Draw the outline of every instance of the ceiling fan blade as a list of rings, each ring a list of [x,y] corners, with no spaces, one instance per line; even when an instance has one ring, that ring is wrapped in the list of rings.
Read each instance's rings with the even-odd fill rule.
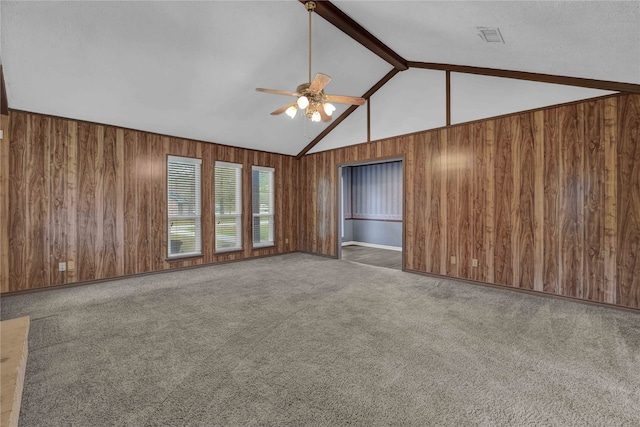
[[[327,101],[346,104],[357,105],[362,105],[367,101],[363,98],[354,97],[350,96],[334,95],[326,95],[325,97]]]
[[[332,120],[332,117],[326,114],[326,113],[324,110],[323,106],[320,106],[317,110],[319,113],[323,122],[328,122]]]
[[[278,115],[284,113],[289,107],[297,105],[296,104],[296,102],[292,102],[294,103],[288,104],[272,112],[271,115]]]
[[[279,94],[281,95],[294,96],[298,97],[297,96],[299,95],[293,92],[292,92],[277,90],[261,88],[256,88],[256,91],[268,93]]]
[[[322,91],[326,85],[330,82],[331,78],[327,75],[319,73],[317,73],[313,81],[309,86],[309,90],[316,92]]]

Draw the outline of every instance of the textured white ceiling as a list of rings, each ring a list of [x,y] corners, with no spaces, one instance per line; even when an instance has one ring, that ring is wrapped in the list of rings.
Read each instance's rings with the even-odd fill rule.
[[[268,113],[293,100],[288,97],[255,92],[256,86],[292,91],[307,78],[307,12],[297,0],[280,1],[148,2],[0,2],[1,26],[1,53],[10,108],[109,124],[254,149],[297,155],[327,125],[300,118],[274,117]],[[640,2],[481,2],[333,1],[336,5],[407,60],[458,64],[640,83]],[[397,75],[371,98],[371,138],[375,139],[444,125],[444,72],[411,69]],[[452,80],[452,115],[455,122],[470,120],[609,93],[502,79],[454,74]],[[319,17],[314,15],[314,72],[324,72],[333,78],[326,89],[327,93],[361,96],[391,69],[389,65]],[[366,141],[366,111],[362,106],[323,140],[314,151]],[[484,44],[477,35],[477,26],[500,26],[506,44]]]

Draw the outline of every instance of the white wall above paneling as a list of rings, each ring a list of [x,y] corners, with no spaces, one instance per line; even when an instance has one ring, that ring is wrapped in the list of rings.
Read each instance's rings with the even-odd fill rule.
[[[291,91],[307,80],[308,13],[298,0],[276,1],[142,2],[124,1],[94,2],[48,2],[0,1],[0,49],[10,108],[90,121],[242,147],[295,155],[327,127],[326,123],[307,123],[303,117],[270,116],[270,112],[294,100],[289,97],[255,92],[256,86]],[[353,1],[333,0],[335,5],[407,60],[484,67],[640,84],[640,1]],[[378,139],[444,125],[444,72],[411,69],[395,76],[372,97],[371,139]],[[483,77],[454,75],[452,119],[459,122],[595,96],[606,92]],[[318,15],[313,15],[313,73],[322,72],[333,77],[325,92],[361,97],[392,67]],[[366,141],[362,107],[327,136],[314,151]],[[487,44],[478,37],[478,26],[499,27],[506,42]],[[336,118],[348,107],[339,104]]]

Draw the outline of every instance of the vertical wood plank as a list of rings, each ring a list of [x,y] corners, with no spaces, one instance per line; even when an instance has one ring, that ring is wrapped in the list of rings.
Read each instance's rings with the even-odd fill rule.
[[[78,126],[76,121],[69,121],[67,124],[67,146],[66,169],[65,204],[67,210],[66,221],[66,255],[68,260],[74,261],[75,265],[75,269],[67,269],[65,279],[65,283],[72,283],[78,281],[78,276],[77,272],[78,266],[78,190],[78,146],[77,142],[78,138]]]
[[[604,248],[604,301],[611,304],[615,304],[617,295],[617,261],[616,257],[617,245],[617,135],[617,98],[609,98],[604,101],[604,129],[604,153],[605,159],[604,188],[605,196],[604,213],[605,217],[603,242]]]
[[[486,124],[486,129],[485,133],[486,137],[485,153],[486,163],[485,183],[486,191],[485,208],[486,212],[485,227],[485,232],[486,258],[485,265],[486,273],[485,280],[490,283],[495,283],[495,247],[496,243],[495,222],[495,209],[496,205],[495,184],[495,176],[494,172],[495,166],[496,149],[495,132],[495,120],[489,120]]]
[[[214,235],[214,168],[215,162],[213,154],[214,148],[209,144],[203,144],[202,149],[202,237],[203,263],[213,263],[215,246]],[[153,161],[152,166],[153,182],[152,180],[153,201],[152,236],[155,236],[153,242],[153,269],[160,268],[163,264],[163,259],[158,255],[162,253],[162,237],[164,225],[163,212],[158,207],[164,204],[164,187],[162,178],[163,162],[162,138],[154,136],[152,140],[152,155]]]
[[[517,225],[517,268],[515,265],[513,271],[517,273],[515,285],[525,289],[534,289],[535,273],[535,246],[534,242],[535,228],[535,168],[534,121],[533,114],[529,113],[518,116],[520,124],[517,140],[518,144],[518,166],[515,174],[518,178],[514,187],[518,193],[518,197],[515,221]]]
[[[49,223],[51,263],[54,267],[50,272],[49,285],[61,284],[65,282],[66,272],[60,272],[55,267],[60,262],[67,261],[67,240],[66,229],[69,210],[65,202],[66,185],[67,147],[67,121],[57,118],[52,120],[50,144],[50,196],[49,205],[50,219]]]
[[[104,145],[105,135],[105,127],[101,125],[97,125],[92,127],[95,134],[95,146],[90,148],[94,150],[94,164],[93,166],[95,181],[94,197],[95,219],[96,228],[95,233],[95,244],[93,251],[95,262],[95,269],[94,278],[105,277],[104,236],[104,216],[105,204],[104,183],[105,175],[104,177],[105,149]]]
[[[427,154],[430,150],[427,146],[428,144],[424,141],[424,137],[417,137],[413,143],[412,166],[408,183],[412,188],[411,195],[411,205],[412,211],[410,215],[404,215],[406,230],[411,230],[409,243],[410,247],[409,253],[411,269],[424,272],[427,271],[427,255],[427,249],[426,224],[430,213],[428,207],[430,205],[429,193],[425,184],[429,178],[427,178],[425,167],[428,163]]]
[[[117,131],[115,127],[107,126],[104,130],[102,180],[102,200],[103,202],[102,211],[97,213],[102,216],[102,248],[103,254],[100,261],[99,277],[112,277],[118,275],[118,254],[120,249],[118,235],[118,185],[117,181],[118,175],[118,154]]]
[[[448,206],[447,197],[448,193],[447,180],[447,170],[448,164],[447,157],[449,154],[449,129],[444,129],[440,131],[441,145],[441,154],[438,165],[440,173],[440,209],[438,217],[439,219],[439,227],[441,231],[442,241],[440,255],[440,274],[446,275],[450,265],[450,257],[448,251],[448,238],[449,228],[447,219],[448,211]]]
[[[129,275],[137,272],[137,261],[138,257],[137,250],[137,208],[138,204],[137,195],[137,167],[136,163],[137,143],[138,132],[130,130],[124,130],[124,169],[123,173],[124,177],[124,216],[124,274]]]
[[[150,237],[152,232],[150,221],[151,214],[150,210],[151,202],[151,181],[150,183],[151,170],[149,134],[139,133],[137,142],[136,159],[137,183],[136,189],[137,195],[137,219],[136,223],[137,265],[136,272],[146,272],[151,270],[151,244]]]
[[[633,307],[640,307],[640,96],[632,95],[619,98],[617,127],[618,127],[617,143],[618,155],[618,196],[617,201],[618,211],[617,258],[618,278],[617,303],[624,306]]]
[[[544,135],[544,207],[543,244],[544,257],[543,274],[543,290],[548,293],[555,294],[559,293],[560,289],[559,281],[561,272],[560,257],[560,238],[561,232],[559,220],[560,193],[559,189],[560,161],[560,138],[559,109],[553,109],[544,111],[545,122]]]
[[[458,246],[458,258],[457,262],[458,270],[458,276],[462,278],[471,278],[472,274],[472,246],[473,226],[471,209],[472,209],[472,182],[473,165],[471,137],[471,133],[472,125],[463,125],[457,127],[457,147],[459,154],[456,163],[458,163],[457,174],[458,184],[457,223],[456,229]]]
[[[9,150],[9,180],[11,184],[8,189],[9,199],[9,248],[9,291],[27,289],[27,278],[26,269],[27,249],[26,245],[27,233],[27,165],[28,161],[27,150],[30,139],[28,114],[12,112],[11,121],[11,144]]]
[[[471,237],[472,247],[471,257],[478,260],[478,266],[471,268],[471,279],[481,281],[486,280],[486,269],[487,243],[485,237],[485,232],[487,215],[486,208],[487,188],[486,184],[487,166],[486,137],[486,121],[472,125],[471,134],[471,145],[469,149],[472,157],[472,187],[471,191],[472,197],[472,228],[473,232]]]
[[[77,238],[77,273],[79,281],[91,280],[96,278],[96,235],[97,231],[96,214],[96,202],[95,193],[96,187],[95,164],[97,142],[96,125],[80,122],[78,126],[78,161],[77,165],[78,171],[77,225],[78,229]]]
[[[605,192],[604,188],[605,176],[604,102],[585,102],[584,107],[584,207],[584,243],[583,260],[584,264],[583,287],[583,297],[589,300],[603,302],[605,301],[604,287],[604,248]]]
[[[561,137],[560,160],[560,198],[559,223],[561,228],[560,243],[560,294],[573,297],[580,297],[582,274],[582,246],[583,236],[581,228],[581,206],[583,202],[581,195],[581,168],[583,155],[582,144],[580,137],[580,121],[578,109],[576,105],[559,108],[559,117]]]
[[[458,218],[460,214],[459,207],[459,173],[461,153],[459,149],[459,127],[454,128],[448,128],[447,139],[445,174],[446,198],[446,212],[445,221],[447,229],[446,240],[447,253],[446,268],[446,274],[453,277],[458,277],[459,273],[459,264],[460,260],[458,242]],[[455,257],[455,265],[451,261],[451,257]]]
[[[534,202],[535,206],[534,223],[534,246],[535,250],[534,261],[534,290],[539,291],[544,291],[544,187],[544,175],[545,171],[544,148],[544,111],[537,111],[534,114],[534,184],[535,191]]]
[[[9,159],[10,157],[10,140],[11,136],[10,123],[10,115],[0,115],[0,128],[3,133],[3,137],[0,141],[0,234],[2,237],[0,240],[0,292],[4,293],[10,291],[9,282],[9,211],[9,187],[10,165]]]
[[[427,259],[425,271],[431,273],[440,274],[441,270],[441,259],[444,245],[443,242],[443,234],[440,226],[442,222],[441,211],[441,205],[443,204],[441,188],[442,184],[441,176],[442,148],[443,142],[441,136],[444,131],[437,131],[429,134],[429,138],[427,142],[427,146],[425,162],[425,176],[424,187],[427,187],[427,200],[429,204],[424,208],[427,213],[425,220],[426,222],[426,235]],[[411,184],[415,187],[419,187],[421,184],[417,179]],[[406,197],[410,197],[407,193]]]
[[[31,287],[40,287],[48,285],[51,262],[49,256],[48,210],[49,206],[49,150],[50,118],[38,115],[29,115],[31,137],[31,141],[27,151],[27,219],[27,238],[26,243],[27,249],[26,256],[27,278],[26,286]]]
[[[502,285],[513,286],[513,254],[512,235],[511,212],[513,195],[512,144],[510,118],[495,119],[496,126],[495,133],[495,199],[495,247],[494,260],[495,282]]]

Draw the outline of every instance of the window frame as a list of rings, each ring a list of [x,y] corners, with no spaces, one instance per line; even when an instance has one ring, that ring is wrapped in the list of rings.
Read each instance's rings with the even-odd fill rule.
[[[167,170],[166,181],[167,188],[166,203],[167,210],[166,215],[167,222],[166,231],[167,239],[166,252],[168,260],[173,260],[181,258],[198,257],[203,256],[202,243],[202,159],[182,156],[167,155],[166,172]],[[170,163],[175,163],[192,164],[196,165],[195,188],[195,214],[185,215],[186,214],[171,215],[170,210]],[[190,220],[194,219],[194,251],[174,254],[171,253],[171,224],[173,220]]]
[[[276,246],[275,240],[276,236],[275,207],[275,192],[276,188],[275,181],[275,168],[255,165],[253,165],[251,172],[252,193],[251,198],[252,205],[251,214],[251,233],[252,249],[258,249]],[[254,213],[254,200],[253,196],[254,186],[254,172],[266,172],[270,173],[270,184],[271,188],[270,195],[270,203],[271,213],[268,214]],[[260,218],[263,217],[271,217],[271,240],[264,242],[256,242],[254,238],[254,224],[255,218]]]
[[[214,181],[213,185],[214,197],[213,203],[214,221],[214,253],[223,253],[237,251],[241,251],[244,249],[243,234],[243,216],[243,164],[239,163],[226,162],[222,161],[215,161],[214,166]],[[239,214],[218,214],[216,208],[217,201],[215,192],[216,188],[216,167],[223,167],[237,170],[236,171],[238,180],[236,184],[236,210]],[[239,246],[224,248],[218,248],[218,241],[217,237],[218,231],[218,218],[236,218],[236,237],[239,243]]]

